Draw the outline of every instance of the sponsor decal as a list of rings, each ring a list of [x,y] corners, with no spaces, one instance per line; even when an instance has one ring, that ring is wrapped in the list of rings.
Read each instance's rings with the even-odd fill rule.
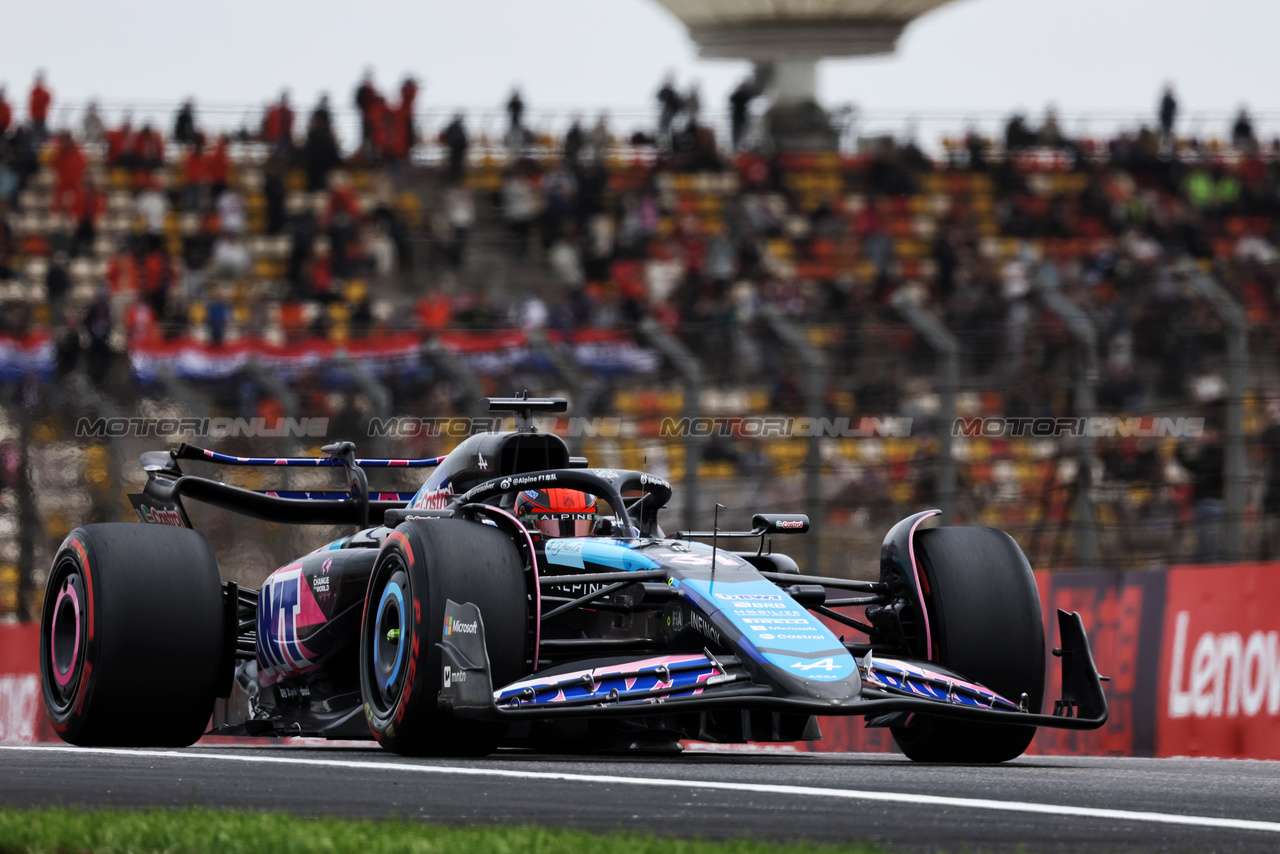
[[[422,489],[410,504],[408,509],[415,510],[439,510],[445,508],[453,494],[453,489],[451,484],[432,490]]]
[[[620,476],[617,471],[606,469],[595,469],[590,471],[597,476],[607,480],[614,480],[619,478]]]
[[[661,487],[670,490],[671,486],[669,482],[664,479],[645,474],[641,474],[640,481],[642,487],[651,485]]]
[[[303,605],[301,592],[303,575],[300,567],[281,569],[269,577],[260,592],[257,611],[257,657],[261,668],[260,677],[265,684],[271,684],[285,674],[311,665],[310,655],[298,638],[299,622]]]
[[[448,636],[455,633],[462,634],[477,634],[479,622],[475,621],[468,623],[457,620],[451,616],[447,616],[445,621],[443,635]]]
[[[833,657],[828,657],[811,662],[794,662],[789,668],[804,671],[822,670],[830,673],[840,668]]]
[[[453,669],[451,665],[444,665],[443,672],[442,687],[447,688],[451,687],[455,683],[467,682],[467,671]]]
[[[805,524],[801,521],[795,520],[777,520],[775,524],[777,529],[791,530],[803,528]]]
[[[1169,570],[1156,713],[1156,746],[1158,755],[1210,756],[1280,760],[1280,616],[1275,608],[1280,599],[1280,566],[1274,563],[1205,567],[1176,567]]]
[[[718,644],[722,644],[722,637],[720,633],[710,622],[705,616],[696,611],[692,611],[690,617],[689,624],[699,632]]]
[[[737,602],[744,602],[781,601],[785,597],[781,594],[728,594],[716,592],[714,597],[724,600],[734,600],[736,605]]]
[[[141,504],[137,509],[142,522],[150,524],[157,524],[178,527],[186,527],[183,517],[176,509],[164,508],[154,508],[146,504]]]

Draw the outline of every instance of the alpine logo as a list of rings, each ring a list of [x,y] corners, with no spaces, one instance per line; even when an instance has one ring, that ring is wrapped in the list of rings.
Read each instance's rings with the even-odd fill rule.
[[[477,634],[478,628],[478,622],[476,621],[465,623],[450,616],[446,618],[444,626],[444,635],[448,636],[455,633],[462,634]]]
[[[809,663],[797,662],[792,664],[790,668],[805,671],[809,671],[819,669],[829,672],[839,668],[833,657],[828,657]]]

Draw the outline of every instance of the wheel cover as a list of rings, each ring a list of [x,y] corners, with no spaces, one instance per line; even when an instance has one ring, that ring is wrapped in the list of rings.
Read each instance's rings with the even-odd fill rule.
[[[47,625],[44,649],[46,678],[49,696],[55,712],[60,715],[69,711],[75,701],[83,673],[87,650],[87,601],[83,577],[74,560],[64,559],[55,570],[55,596]]]
[[[395,710],[404,688],[408,671],[407,660],[412,642],[413,625],[409,615],[412,593],[409,576],[399,556],[391,554],[377,571],[375,580],[382,584],[373,586],[378,604],[366,615],[366,627],[361,654],[365,663],[366,678],[365,697],[378,717],[387,717]]]

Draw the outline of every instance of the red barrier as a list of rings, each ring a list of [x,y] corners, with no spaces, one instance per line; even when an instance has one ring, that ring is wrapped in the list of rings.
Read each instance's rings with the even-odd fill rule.
[[[1174,567],[1169,570],[1157,699],[1157,754],[1163,756],[1180,755],[1280,759],[1280,565],[1272,563],[1206,567]]]
[[[0,742],[23,742],[55,740],[56,738],[45,714],[40,693],[38,655],[39,637],[37,624],[0,625]]]

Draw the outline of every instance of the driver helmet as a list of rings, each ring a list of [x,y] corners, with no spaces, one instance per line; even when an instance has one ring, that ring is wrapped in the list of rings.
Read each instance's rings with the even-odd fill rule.
[[[597,516],[597,505],[595,496],[576,490],[561,488],[524,490],[518,494],[515,504],[516,515],[528,530],[539,530],[546,539],[590,535]]]

